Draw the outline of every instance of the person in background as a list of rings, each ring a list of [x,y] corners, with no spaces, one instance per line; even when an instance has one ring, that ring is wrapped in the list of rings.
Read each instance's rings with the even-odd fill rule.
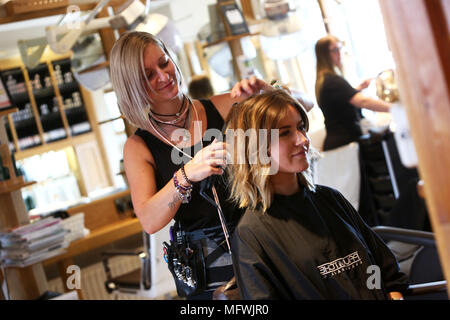
[[[263,81],[254,77],[242,80],[233,87],[232,94],[224,94],[213,96],[206,100],[191,99],[182,92],[183,80],[182,74],[162,41],[150,33],[131,31],[123,34],[116,42],[111,52],[110,67],[112,83],[116,94],[119,108],[128,121],[139,129],[128,139],[124,147],[124,166],[130,189],[134,210],[142,225],[144,231],[151,234],[159,231],[174,220],[178,229],[185,233],[186,241],[200,244],[205,256],[216,249],[224,237],[216,208],[199,196],[199,182],[213,175],[222,176],[225,163],[225,143],[218,140],[212,142],[204,140],[204,135],[207,129],[222,129],[225,120],[233,104],[253,93],[270,86]],[[206,271],[207,287],[204,292],[188,297],[188,299],[210,299],[215,288],[229,280],[233,275],[232,261],[229,253],[225,251],[218,255]],[[221,201],[223,211],[231,230],[242,215],[232,206],[228,206],[225,201]],[[226,186],[218,182],[217,191],[220,199],[226,198]]]
[[[399,266],[393,254],[385,244],[360,217],[353,207],[338,191],[328,187],[313,184],[309,167],[310,141],[307,133],[309,125],[307,114],[300,103],[283,90],[279,89],[254,95],[233,107],[226,121],[226,135],[232,160],[228,167],[231,192],[230,197],[238,206],[246,210],[232,237],[232,249],[236,280],[241,298],[254,300],[263,299],[401,299],[407,284],[407,276],[399,271]],[[247,133],[255,129],[260,140],[255,143],[234,133],[238,132]],[[368,279],[373,266],[379,267],[379,282],[375,283]],[[262,129],[271,133],[278,132],[278,140],[257,133]],[[251,160],[252,154],[269,154],[269,163],[258,158]],[[268,170],[274,165],[279,168],[275,174],[269,175]]]
[[[333,186],[346,195],[355,205],[359,213],[367,223],[372,226],[378,224],[378,215],[373,204],[369,182],[362,155],[358,148],[354,148],[350,143],[358,142],[363,133],[361,128],[362,108],[368,109],[379,112],[389,112],[392,104],[365,96],[360,91],[369,86],[370,80],[363,81],[358,87],[354,88],[344,79],[341,57],[342,42],[334,36],[329,35],[317,41],[315,49],[317,63],[315,91],[318,104],[324,116],[326,134],[322,148],[324,157],[319,164],[320,168],[314,173],[316,180],[328,185]],[[346,160],[334,164],[329,162],[327,156],[334,157],[338,154]],[[334,170],[337,174],[331,175],[329,170]],[[354,185],[352,181],[359,181],[359,185]],[[360,163],[358,167],[349,163]]]
[[[381,100],[373,99],[362,94],[360,91],[368,87],[371,80],[366,80],[354,89],[342,76],[342,70],[341,51],[342,45],[337,37],[329,35],[318,40],[315,46],[315,51],[317,63],[316,70],[316,76],[315,93],[318,104],[323,113],[325,122],[326,135],[323,147],[324,151],[331,150],[345,145],[353,141],[357,141],[362,134],[360,123],[361,117],[361,109],[364,108],[379,112],[389,112],[392,105]]]
[[[214,95],[214,90],[210,80],[206,75],[195,75],[197,76],[193,76],[189,84],[188,85],[188,90],[189,96],[193,99],[207,99]]]

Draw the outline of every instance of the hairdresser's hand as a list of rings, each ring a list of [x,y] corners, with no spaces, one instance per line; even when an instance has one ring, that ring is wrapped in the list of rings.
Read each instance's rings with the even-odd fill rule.
[[[307,113],[308,112],[314,107],[314,102],[304,93],[300,91],[296,90],[290,90],[293,97],[298,100],[301,105],[303,106]]]
[[[371,78],[369,79],[364,80],[361,84],[356,87],[356,90],[360,91],[369,87],[370,84],[373,79]]]
[[[211,144],[207,146],[202,149],[195,155],[193,159],[188,162],[185,166],[185,171],[188,179],[193,182],[199,182],[212,175],[223,175],[223,169],[226,165],[227,150],[226,149],[227,144],[224,142],[219,142],[215,139]]]
[[[272,86],[262,80],[255,77],[257,76],[253,76],[247,79],[244,79],[235,84],[230,93],[232,98],[236,98],[241,97],[245,98],[253,94],[257,93],[261,90],[272,90]]]

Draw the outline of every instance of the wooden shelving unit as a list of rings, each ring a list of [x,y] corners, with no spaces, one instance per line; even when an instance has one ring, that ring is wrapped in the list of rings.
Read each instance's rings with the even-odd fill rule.
[[[87,196],[90,189],[86,188],[86,168],[79,165],[80,160],[78,151],[86,145],[91,146],[85,148],[81,156],[85,156],[87,148],[93,153],[97,154],[102,166],[104,180],[103,185],[113,185],[113,177],[110,171],[99,123],[95,119],[96,112],[94,106],[97,102],[91,93],[80,85],[73,74],[71,69],[70,54],[58,55],[49,53],[44,55],[39,65],[32,69],[27,69],[19,59],[2,60],[0,73],[12,107],[2,112],[6,115],[1,120],[5,130],[9,147],[14,154],[15,160],[21,160],[48,152],[72,148],[75,159],[72,163],[71,170],[77,178],[78,185],[82,196]],[[94,95],[97,100],[98,95]]]
[[[2,153],[3,167],[6,159],[11,160],[11,152],[14,152],[14,160],[21,160],[36,155],[69,147],[76,148],[83,145],[89,145],[91,149],[94,142],[97,148],[101,149],[101,139],[97,121],[95,121],[94,102],[90,94],[76,82],[74,77],[70,83],[64,79],[64,74],[70,72],[70,65],[69,56],[53,56],[47,55],[38,67],[31,70],[26,69],[20,61],[12,60],[3,62],[0,71],[2,76],[12,70],[12,76],[18,75],[17,83],[22,83],[20,89],[13,97],[9,96],[13,106],[0,110],[0,149]],[[10,229],[29,223],[28,211],[22,198],[22,188],[33,186],[34,182],[25,182],[22,177],[15,177],[14,168],[10,162],[7,166],[12,179],[0,181],[0,229]],[[42,262],[23,268],[5,268],[4,276],[7,281],[11,299],[35,299],[42,295],[48,288],[45,272]],[[30,132],[30,126],[34,128],[33,139],[38,139],[39,143],[25,148],[18,142],[26,136],[26,132]],[[78,164],[72,168],[80,188],[81,195],[86,195],[84,180],[81,176],[80,166]],[[67,99],[75,100],[73,96],[73,92],[78,92],[81,106],[67,107]],[[57,128],[61,134],[61,139],[49,139],[48,131]],[[24,106],[29,103],[27,114],[29,118],[24,120]],[[57,75],[58,69],[63,74],[63,84]],[[6,91],[8,76],[2,78]],[[39,77],[42,87],[36,86]],[[74,151],[75,161],[79,161]],[[68,73],[67,80],[71,77]]]
[[[48,144],[92,131],[92,128],[80,87],[72,73],[69,59],[65,58],[43,62],[31,70],[21,66],[1,70],[0,74],[12,105],[17,108],[16,113],[8,115],[8,120],[5,125],[10,140],[13,144],[16,152]]]
[[[71,90],[70,86],[57,84],[55,60],[70,58],[70,54],[62,57],[50,52],[41,61],[41,67],[48,70],[52,88],[37,89],[30,84],[34,79],[33,70],[27,70],[20,61],[13,59],[5,59],[1,64],[1,72],[13,68],[17,68],[22,77],[21,81],[24,85],[12,108],[0,110],[0,144],[8,145],[14,151],[15,159],[19,160],[34,155],[68,146],[80,147],[76,144],[84,144],[83,155],[87,158],[89,151],[98,149],[107,173],[109,169],[98,124],[95,120],[94,99],[84,88],[80,88],[81,97],[85,105],[87,120],[91,128],[89,133],[78,132],[74,134],[72,130],[73,118],[81,116],[74,111],[69,113],[64,106],[67,93]],[[35,299],[48,289],[45,273],[40,263],[24,268],[6,268],[4,274],[0,276],[7,280],[11,299]],[[66,13],[69,2],[65,0],[45,0],[41,1],[27,0],[15,0],[2,5],[3,10],[6,15],[0,18],[0,24],[22,21],[31,19],[58,15]],[[29,222],[27,211],[21,195],[20,188],[31,185],[20,180],[19,183],[12,183],[7,187],[0,187],[0,228],[12,228]],[[31,120],[23,122],[23,127],[32,127],[34,137],[40,141],[33,146],[21,147],[18,143],[23,136],[16,126],[14,119],[23,108],[22,102],[30,103]],[[49,125],[55,124],[55,116],[60,117],[59,127],[65,132],[65,136],[56,141],[48,140],[46,133]],[[107,56],[115,40],[113,32],[109,27],[99,31]],[[54,97],[56,101],[56,108],[50,112],[42,115],[41,101]],[[96,2],[77,4],[81,11],[91,10],[96,6]],[[117,11],[126,1],[124,0],[111,0],[108,5]],[[98,17],[104,17],[109,15],[108,8],[104,8]],[[112,178],[108,176],[107,181],[111,184]],[[133,228],[137,228],[137,223],[132,223]],[[83,195],[83,191],[80,184],[80,191]],[[120,236],[122,232],[116,232]]]
[[[50,143],[32,148],[21,151],[15,153],[16,160],[20,160],[32,156],[36,154],[41,154],[53,150],[64,149],[62,148],[73,146],[89,141],[95,140],[95,134],[90,132],[91,133],[87,133],[77,136],[68,138]]]
[[[4,187],[5,186],[0,186],[0,195],[12,192],[13,191],[19,190],[22,188],[35,184],[36,182],[33,181],[29,182],[22,182],[18,181],[20,182],[10,184]]]
[[[22,177],[17,177],[13,166],[9,149],[6,143],[7,139],[6,131],[4,127],[4,117],[9,115],[13,112],[17,112],[16,108],[10,108],[5,110],[0,110],[0,151],[2,155],[2,165],[7,167],[10,173],[10,180],[0,181],[0,228],[5,229],[14,228],[29,222],[28,213],[26,209],[21,196],[20,189],[35,183],[33,182],[24,182]],[[10,298],[15,299],[37,299],[46,289],[45,274],[41,264],[38,264],[23,268],[6,268],[4,277],[7,279]]]
[[[260,33],[250,33],[244,16],[242,16],[243,22],[239,24],[239,30],[236,29],[234,25],[230,25],[230,21],[225,17],[223,7],[226,6],[236,6],[236,11],[237,9],[236,1],[232,0],[227,1],[221,1],[216,4],[219,20],[224,26],[225,35],[222,38],[215,41],[208,42],[204,41],[195,41],[195,49],[203,70],[205,70],[207,74],[210,74],[208,63],[204,58],[204,49],[215,46],[219,44],[226,43],[230,50],[232,58],[232,63],[235,75],[238,80],[242,79],[242,72],[239,62],[239,57],[243,55],[243,50],[241,44],[241,38],[256,36]],[[189,51],[189,47],[184,49]]]
[[[218,44],[226,42],[230,42],[241,39],[242,38],[250,36],[255,36],[259,34],[255,34],[245,33],[247,34],[234,35],[230,35],[223,38],[219,40],[207,43],[205,43],[201,46],[204,48],[206,48],[217,45]]]
[[[12,113],[14,113],[18,111],[18,108],[16,107],[8,107],[10,108],[1,109],[0,112],[0,117],[2,117]]]
[[[25,182],[23,176],[17,176],[16,171],[15,165],[12,160],[9,150],[8,146],[5,144],[0,144],[0,149],[1,163],[2,167],[6,167],[10,176],[7,180],[0,181],[0,194],[5,194],[14,191],[19,190],[22,188],[33,184],[35,182]]]

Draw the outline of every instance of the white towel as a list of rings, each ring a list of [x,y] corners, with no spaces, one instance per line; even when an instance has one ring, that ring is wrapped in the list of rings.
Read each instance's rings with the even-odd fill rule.
[[[322,151],[320,156],[313,164],[313,175],[314,183],[331,187],[341,192],[346,199],[351,203],[357,211],[359,207],[360,183],[360,167],[358,154],[359,152],[359,146],[357,142],[352,142],[352,143],[336,149],[328,151]]]

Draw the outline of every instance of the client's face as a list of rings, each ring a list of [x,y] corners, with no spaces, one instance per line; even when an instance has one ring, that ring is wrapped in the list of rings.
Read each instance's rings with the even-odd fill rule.
[[[299,112],[292,106],[289,106],[289,110],[288,114],[281,122],[279,126],[279,138],[277,142],[271,146],[270,153],[271,161],[275,162],[278,166],[279,173],[294,173],[301,172],[309,168],[309,164],[307,154],[309,147],[310,141],[305,129],[304,123]]]

